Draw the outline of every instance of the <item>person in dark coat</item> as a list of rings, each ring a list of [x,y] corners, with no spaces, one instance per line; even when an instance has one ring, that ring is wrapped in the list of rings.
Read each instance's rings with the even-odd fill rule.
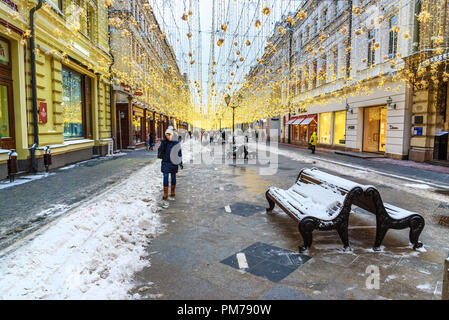
[[[150,131],[149,136],[149,149],[152,150],[153,150],[154,144],[154,139],[152,131]]]
[[[182,157],[182,153],[180,145],[178,140],[174,138],[174,131],[172,128],[168,128],[165,133],[165,137],[161,143],[158,150],[158,157],[162,159],[161,164],[161,171],[163,174],[163,181],[164,191],[163,200],[167,200],[168,196],[169,174],[171,177],[171,192],[170,196],[173,197],[175,196],[176,179],[176,174],[178,171],[178,164],[183,170]]]

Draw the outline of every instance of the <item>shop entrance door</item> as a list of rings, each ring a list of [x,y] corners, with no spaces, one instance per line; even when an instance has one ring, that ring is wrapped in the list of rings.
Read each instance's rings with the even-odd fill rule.
[[[363,152],[372,152],[376,153],[381,152],[385,152],[386,140],[386,126],[387,110],[385,106],[380,106],[376,107],[372,107],[364,108],[364,122],[363,145]]]
[[[14,117],[12,99],[12,84],[10,81],[0,80],[0,149],[15,149],[14,128]]]

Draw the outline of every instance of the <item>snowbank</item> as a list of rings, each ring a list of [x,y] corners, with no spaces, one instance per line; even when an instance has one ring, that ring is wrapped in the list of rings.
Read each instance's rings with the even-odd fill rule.
[[[56,221],[46,230],[0,260],[0,298],[7,299],[122,299],[131,298],[127,292],[133,287],[132,275],[148,265],[148,260],[141,259],[145,254],[145,247],[153,237],[162,232],[163,228],[155,199],[159,198],[161,186],[160,161],[156,161],[131,175],[128,179]]]

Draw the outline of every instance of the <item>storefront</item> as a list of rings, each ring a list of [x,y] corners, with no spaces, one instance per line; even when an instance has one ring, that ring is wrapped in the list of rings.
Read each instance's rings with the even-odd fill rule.
[[[0,38],[0,149],[16,149],[15,142],[14,117],[13,92],[12,70],[11,61],[11,53],[9,41],[3,38]]]
[[[63,67],[61,72],[62,76],[62,109],[64,130],[63,133],[64,140],[85,138],[92,139],[92,83],[91,78],[74,71],[66,67]]]
[[[133,139],[133,145],[138,146],[146,142],[145,133],[146,129],[144,113],[144,109],[136,106],[133,106],[133,117],[132,121]]]
[[[305,116],[299,116],[291,118],[285,125],[290,125],[291,129],[291,141],[293,144],[304,145],[308,144],[311,136],[317,127],[317,115],[309,115]]]
[[[387,106],[376,106],[374,107],[369,107],[363,108],[363,152],[385,153],[386,147],[386,135],[387,113]]]

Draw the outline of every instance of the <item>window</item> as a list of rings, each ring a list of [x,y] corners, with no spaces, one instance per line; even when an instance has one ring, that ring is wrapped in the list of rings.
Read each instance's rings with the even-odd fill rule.
[[[322,11],[322,17],[321,15],[322,19],[322,27],[326,26],[328,21],[328,10],[327,8]]]
[[[390,29],[389,34],[389,45],[388,54],[390,59],[392,59],[396,56],[397,52],[398,35],[398,31],[397,27],[398,23],[398,19],[397,15],[395,15],[389,19],[389,25]]]
[[[313,67],[312,82],[312,89],[315,89],[317,85],[318,79],[318,65],[316,59],[313,63]]]
[[[77,73],[64,67],[62,70],[62,98],[64,130],[63,135],[65,139],[80,138],[92,138],[92,133],[91,110],[92,105],[91,94],[91,80],[86,76]]]
[[[10,101],[8,91],[9,87],[0,83],[0,139],[10,137],[11,133],[10,128],[9,105]],[[1,142],[0,144],[0,149],[1,147]]]
[[[320,143],[330,144],[331,142],[330,138],[331,126],[331,114],[332,113],[329,112],[325,113],[321,113],[320,116],[319,129],[320,133],[319,140]]]
[[[375,31],[376,30],[372,29],[368,31],[368,41],[367,60],[368,66],[371,66],[375,64],[375,51],[374,47],[375,39]]]
[[[95,34],[94,27],[95,23],[94,20],[94,16],[95,16],[93,8],[89,5],[88,6],[86,12],[86,34],[91,40],[95,40],[93,38]]]
[[[333,57],[333,79],[331,80],[336,80],[338,77],[338,46],[334,47],[332,51]]]
[[[328,56],[324,55],[320,57],[322,62],[321,67],[319,74],[319,76],[320,84],[323,85],[325,84],[327,79],[326,80],[327,70],[327,57]]]
[[[312,29],[313,27],[312,36],[314,36],[319,30],[319,21],[317,15],[313,20],[313,24]]]
[[[335,112],[334,117],[334,125],[333,140],[333,144],[338,145],[345,145],[345,139],[346,119],[346,111],[338,111],[340,112]]]

